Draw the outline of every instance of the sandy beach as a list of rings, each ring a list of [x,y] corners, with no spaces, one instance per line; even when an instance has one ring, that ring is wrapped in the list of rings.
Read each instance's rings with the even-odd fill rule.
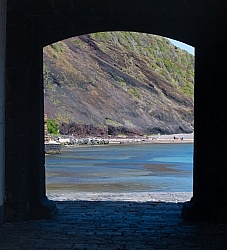
[[[156,202],[175,202],[173,203],[189,201],[190,200],[192,196],[192,192],[122,192],[120,193],[114,192],[65,192],[67,193],[62,192],[48,192],[47,195],[49,199],[56,201],[122,201],[145,202],[151,201]]]
[[[110,144],[115,144],[134,143],[193,143],[194,141],[194,133],[190,133],[192,134],[180,134],[162,135],[157,135],[149,136],[142,138],[128,138],[124,137],[120,138],[110,138],[109,141]]]

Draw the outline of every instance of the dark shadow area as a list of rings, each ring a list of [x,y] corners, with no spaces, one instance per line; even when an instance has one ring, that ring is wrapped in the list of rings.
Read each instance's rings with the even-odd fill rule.
[[[7,13],[2,13],[7,16],[7,41],[3,44],[6,48],[6,83],[5,114],[5,186],[2,192],[8,212],[13,212],[15,221],[26,221],[27,218],[32,219],[51,218],[56,208],[46,201],[43,126],[44,121],[43,106],[43,80],[42,69],[43,57],[42,48],[46,45],[62,39],[82,34],[100,31],[122,30],[129,30],[162,35],[191,44],[196,48],[195,101],[195,135],[193,187],[193,202],[186,211],[188,218],[217,222],[227,223],[227,179],[226,156],[227,140],[225,116],[226,98],[227,91],[225,78],[227,50],[226,43],[226,3],[219,1],[192,0],[188,1],[172,0],[173,1],[159,0],[150,1],[146,0],[121,1],[117,0],[107,1],[102,0],[98,1],[71,0],[65,1],[51,0],[27,1],[29,0],[13,1],[8,0]],[[129,236],[115,235],[112,230],[108,239],[104,236],[109,234],[107,230],[102,231],[101,221],[89,219],[88,215],[77,220],[73,208],[79,207],[79,203],[70,210],[71,203],[57,203],[59,208],[58,220],[10,225],[6,223],[0,230],[6,246],[0,240],[2,249],[20,249],[28,245],[30,249],[55,249],[74,248],[81,249],[85,248],[102,249],[99,245],[104,241],[109,248],[129,249],[136,248],[133,243],[145,244],[146,240],[152,244],[160,244],[155,248],[166,249],[178,244],[175,248],[188,249],[188,244],[194,245],[198,249],[223,249],[226,232],[224,228],[222,233],[213,231],[211,226],[182,224],[181,219],[177,218],[173,226],[165,222],[161,228],[157,227],[153,239],[150,231],[147,237],[141,240],[142,231],[130,230]],[[152,228],[151,220],[160,221],[163,215],[146,216],[144,227]],[[96,229],[92,228],[96,221],[102,233],[100,237],[94,235]],[[178,229],[172,237],[172,231],[161,234],[162,230],[174,227]],[[68,215],[69,221],[61,221],[61,211]],[[86,210],[86,206],[93,203],[80,203],[85,204],[78,210]],[[101,212],[96,219],[104,217]],[[104,218],[104,225],[109,226]],[[55,247],[55,242],[62,245]],[[123,242],[128,237],[128,243]],[[69,204],[66,208],[62,204]],[[75,244],[82,243],[80,247]],[[164,244],[162,240],[167,239]]]
[[[224,249],[227,244],[227,225],[213,225],[205,223],[189,223],[182,220],[181,213],[182,203],[148,202],[143,203],[131,202],[113,202],[109,201],[105,202],[95,201],[68,201],[66,202],[56,202],[58,213],[53,220],[33,221],[3,225],[0,229],[0,249],[94,249],[157,249]]]

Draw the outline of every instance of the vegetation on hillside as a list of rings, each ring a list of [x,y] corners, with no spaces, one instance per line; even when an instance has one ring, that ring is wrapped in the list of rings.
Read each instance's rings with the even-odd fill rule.
[[[48,133],[55,135],[57,135],[59,130],[59,125],[56,121],[55,119],[47,119],[47,127]]]
[[[136,55],[136,59],[145,60],[149,67],[155,71],[158,75],[179,88],[184,94],[188,95],[192,98],[194,98],[194,56],[187,52],[175,46],[166,38],[154,35],[129,32],[103,32],[91,34],[91,38],[103,45],[101,47],[108,52],[107,47],[112,44],[122,46],[125,50],[135,54]],[[136,62],[133,58],[126,55],[126,62],[124,70],[130,73],[130,69],[134,69]],[[143,79],[142,71],[141,73],[140,78]]]

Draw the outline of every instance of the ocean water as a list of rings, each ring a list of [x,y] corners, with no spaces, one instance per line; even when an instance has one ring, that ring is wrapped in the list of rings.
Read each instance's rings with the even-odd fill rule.
[[[193,144],[191,143],[171,144],[142,144],[120,145],[98,146],[67,148],[62,149],[62,154],[58,155],[46,155],[46,175],[47,191],[78,192],[170,192],[192,192],[193,151]]]

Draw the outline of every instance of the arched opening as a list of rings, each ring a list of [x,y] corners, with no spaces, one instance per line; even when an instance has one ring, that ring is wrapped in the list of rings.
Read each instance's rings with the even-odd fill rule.
[[[140,142],[138,149],[133,145],[130,149],[126,147],[98,148],[81,149],[75,148],[76,154],[71,148],[62,156],[57,156],[59,163],[52,156],[47,167],[47,189],[56,191],[56,189],[69,191],[110,192],[111,188],[109,183],[113,182],[112,189],[113,193],[117,191],[123,192],[136,191],[150,192],[154,191],[165,192],[170,191],[174,192],[174,187],[170,183],[179,178],[175,187],[175,191],[181,192],[192,192],[192,145],[187,143],[189,158],[184,162],[185,155],[181,155],[180,151],[184,150],[177,134],[184,133],[184,141],[191,143],[192,138],[186,134],[193,132],[193,105],[194,63],[191,55],[172,45],[167,39],[153,35],[128,32],[105,32],[75,37],[51,45],[44,51],[44,72],[46,101],[45,112],[49,117],[64,123],[62,131],[75,140],[87,135],[76,135],[75,125],[91,124],[101,126],[112,132],[109,138],[114,135],[119,137],[121,130],[124,137],[131,132],[131,137]],[[156,157],[146,155],[142,162],[140,152],[142,147],[149,155],[148,142],[152,142],[151,148],[159,151],[166,150],[168,156],[157,153]],[[117,157],[112,155],[112,149],[117,155],[121,151],[120,157],[134,160],[122,163]],[[157,146],[154,142],[159,143],[164,141],[171,144],[172,148],[168,148],[162,144]],[[124,183],[118,180],[128,173],[131,177]],[[159,175],[166,179],[166,183],[160,183],[155,179]],[[106,175],[100,175],[100,167],[106,165]],[[113,172],[122,165],[122,176]],[[91,170],[95,164],[99,169],[89,173],[89,167]],[[72,170],[73,165],[83,171]],[[105,107],[105,102],[110,102],[110,107]],[[65,174],[59,167],[67,168]],[[157,94],[163,96],[157,99]],[[138,158],[133,156],[137,152]],[[177,155],[182,158],[177,160]],[[73,101],[77,102],[73,107]],[[167,115],[169,109],[171,115]],[[139,168],[135,168],[136,162]],[[104,152],[105,156],[99,155]],[[65,156],[69,159],[68,164]],[[186,95],[183,99],[181,95]],[[181,119],[176,119],[177,115]],[[142,119],[142,123],[137,121]],[[70,136],[74,133],[74,137]]]
[[[121,2],[117,0],[96,2],[79,0],[75,4],[74,0],[65,1],[48,1],[42,0],[33,2],[23,1],[8,1],[7,20],[6,73],[7,84],[6,93],[6,155],[5,200],[7,213],[15,220],[24,220],[28,218],[42,218],[50,217],[56,206],[46,198],[43,132],[43,119],[42,58],[42,48],[46,45],[72,36],[100,31],[126,30],[158,34],[188,43],[196,47],[195,127],[194,168],[193,200],[183,208],[187,218],[191,219],[219,221],[226,221],[226,142],[224,132],[226,127],[224,109],[226,105],[226,88],[223,73],[225,69],[226,46],[225,41],[226,33],[224,9],[224,4],[217,4],[214,0],[205,5],[200,1],[185,1],[175,0],[170,2],[165,0],[143,1],[134,0]],[[215,83],[215,92],[213,87]]]

